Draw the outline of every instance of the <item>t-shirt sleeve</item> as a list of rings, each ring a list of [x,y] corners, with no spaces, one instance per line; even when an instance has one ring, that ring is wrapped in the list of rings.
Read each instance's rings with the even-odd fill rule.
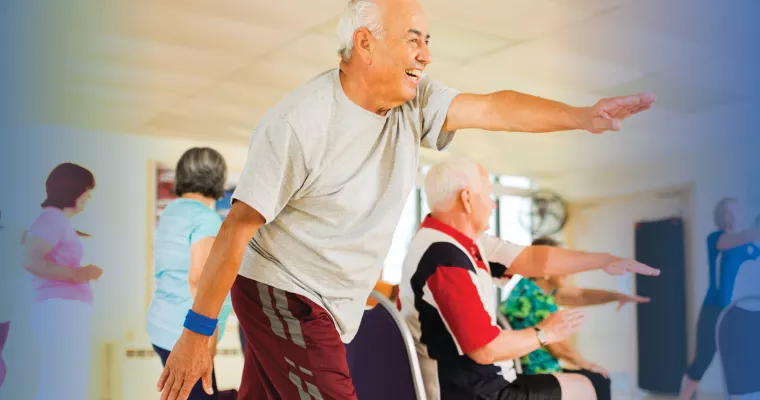
[[[455,131],[441,132],[446,119],[450,105],[453,100],[459,93],[455,90],[447,87],[439,82],[432,80],[426,74],[421,80],[419,87],[418,98],[422,115],[422,128],[421,143],[422,147],[438,150],[444,150],[452,141],[455,135]]]
[[[479,246],[485,254],[490,266],[492,277],[497,279],[501,279],[514,261],[526,247],[489,235],[483,235],[479,240]]]
[[[500,334],[500,329],[494,324],[481,298],[473,277],[468,269],[457,266],[438,266],[435,271],[427,280],[427,288],[444,322],[458,346],[461,355],[469,353],[483,347],[495,339]]]
[[[50,210],[46,210],[41,214],[28,230],[28,233],[46,241],[52,246],[56,246],[65,236],[66,229],[70,224],[69,220],[61,213]]]
[[[210,212],[204,212],[203,215],[198,218],[197,224],[190,234],[190,244],[191,246],[200,240],[205,238],[217,236],[223,220],[216,213]]]
[[[288,203],[293,196],[302,188],[307,176],[304,152],[296,134],[290,124],[281,119],[260,125],[252,133],[246,162],[240,176],[238,184],[232,196],[233,201],[241,201],[258,211],[265,219],[267,223],[272,222]]]

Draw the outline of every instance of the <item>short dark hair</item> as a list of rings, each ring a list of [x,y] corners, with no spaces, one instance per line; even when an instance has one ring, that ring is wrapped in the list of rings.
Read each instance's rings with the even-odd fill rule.
[[[209,198],[218,199],[223,196],[227,175],[227,165],[222,155],[214,149],[208,148],[196,148],[187,149],[178,162],[175,173],[175,194],[180,197],[187,193],[197,193]]]
[[[546,237],[543,237],[537,238],[533,240],[532,245],[539,245],[555,247],[560,247],[560,242],[550,237],[544,236]]]
[[[52,207],[60,209],[75,207],[77,199],[83,195],[88,190],[95,188],[95,179],[93,174],[87,169],[74,163],[63,163],[54,168],[49,175],[46,182],[46,187],[47,199],[40,205],[43,207]]]

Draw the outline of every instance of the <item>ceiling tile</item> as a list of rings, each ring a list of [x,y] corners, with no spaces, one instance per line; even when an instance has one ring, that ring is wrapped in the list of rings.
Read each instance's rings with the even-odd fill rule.
[[[83,62],[104,63],[121,66],[137,70],[151,71],[192,76],[211,81],[219,75],[240,66],[240,55],[223,54],[215,53],[207,49],[201,49],[154,41],[115,36],[105,36],[100,39],[91,52]]]
[[[289,91],[293,90],[326,70],[316,66],[298,63],[290,63],[272,60],[264,60],[259,62],[249,65],[236,72],[234,77],[230,77],[230,81],[240,82],[245,85],[265,85],[272,86]]]
[[[221,122],[225,118],[236,124],[240,123],[249,124],[257,122],[251,116],[257,114],[256,110],[266,110],[274,106],[287,95],[288,91],[268,85],[242,85],[237,82],[227,82],[217,85],[204,92],[202,96],[194,97],[172,107],[169,111],[174,114],[181,115],[207,115],[219,118]]]
[[[337,67],[340,59],[337,52],[338,48],[337,40],[320,34],[306,34],[293,42],[283,46],[271,53],[267,60],[283,63],[294,63],[311,66],[318,69],[327,69]]]
[[[651,73],[634,80],[598,91],[601,95],[614,96],[621,93],[630,93],[653,92],[657,97],[657,108],[681,114],[698,113],[709,109],[723,107],[742,102],[745,98],[732,92],[717,88],[709,88],[691,83],[687,83],[675,76]]]
[[[597,14],[607,12],[638,0],[550,0],[553,2],[561,3],[562,5],[582,10],[584,12],[592,14]]]
[[[509,39],[521,41],[535,38],[553,31],[588,15],[588,12],[561,3],[548,0],[504,0],[500,1],[476,0],[465,2],[458,0],[423,0],[422,3],[429,19],[437,19]]]
[[[177,47],[193,48],[212,53],[221,53],[233,58],[244,59],[263,54],[297,37],[298,33],[283,27],[274,27],[257,24],[251,21],[242,21],[220,17],[213,14],[199,14],[192,8],[173,8],[157,5],[143,12],[134,12],[122,18],[117,18],[104,29],[111,34],[139,40],[161,43]]]
[[[760,13],[760,3],[754,0],[738,0],[717,4],[711,0],[637,0],[624,7],[609,13],[608,18],[615,24],[633,25],[645,29],[673,36],[685,41],[690,41],[706,47],[718,49],[723,45],[738,40],[744,40],[748,37],[760,35],[760,27],[757,23],[757,17]]]
[[[545,43],[530,42],[522,44],[486,57],[478,59],[467,65],[479,70],[488,71],[492,74],[506,75],[518,79],[525,79],[579,91],[586,92],[632,80],[640,75],[638,71],[581,55],[572,51]]]
[[[240,136],[235,133],[248,128],[248,127],[228,122],[223,123],[212,118],[206,118],[200,115],[192,116],[165,112],[145,124],[146,129],[159,129],[171,132],[179,132],[191,137],[204,137],[212,139],[227,137],[231,135]]]
[[[569,28],[549,37],[537,41],[542,45],[571,50],[582,55],[641,72],[650,72],[657,71],[674,64],[687,62],[702,57],[707,53],[706,49],[690,41],[683,40],[671,35],[637,27],[627,24],[621,24],[611,19],[605,14]]]
[[[261,25],[296,32],[304,32],[341,13],[347,3],[347,0],[296,0],[282,1],[260,0],[238,0],[218,2],[211,2],[203,0],[174,0],[166,2],[150,2],[164,7],[187,10],[205,16],[215,16],[248,24]],[[261,37],[263,42],[272,39],[271,37]]]
[[[492,34],[484,33],[474,30],[447,23],[441,20],[430,18],[428,23],[431,39],[430,47],[435,61],[435,57],[441,56],[449,59],[463,61],[469,61],[473,59],[516,44],[515,41],[502,38]]]

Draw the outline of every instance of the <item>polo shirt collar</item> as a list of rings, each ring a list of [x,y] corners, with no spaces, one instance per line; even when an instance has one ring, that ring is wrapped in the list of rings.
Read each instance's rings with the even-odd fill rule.
[[[426,228],[436,230],[445,234],[451,237],[470,253],[477,261],[482,261],[478,245],[470,238],[453,227],[433,217],[429,213],[421,225],[421,228]]]

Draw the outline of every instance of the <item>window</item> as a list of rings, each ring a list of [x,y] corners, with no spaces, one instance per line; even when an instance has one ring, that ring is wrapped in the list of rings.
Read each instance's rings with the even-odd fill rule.
[[[418,225],[417,216],[417,191],[413,190],[407,200],[398,225],[395,231],[391,247],[384,263],[384,268],[382,276],[383,280],[389,283],[396,284],[400,283],[402,278],[402,265],[407,253],[407,248],[413,237]]]
[[[422,187],[418,187],[409,196],[394,235],[392,244],[385,261],[382,279],[387,282],[394,284],[400,283],[402,278],[402,265],[407,253],[407,248],[420,224],[429,213],[426,196]],[[518,195],[506,195],[492,198],[497,202],[497,206],[491,216],[488,233],[522,245],[529,245],[532,240],[531,234],[520,225],[520,214],[528,211],[530,203],[528,199]],[[533,188],[533,183],[529,178],[516,176],[497,175],[490,176],[495,185],[511,188],[527,190]],[[429,166],[421,166],[420,172],[423,176],[429,171]]]

